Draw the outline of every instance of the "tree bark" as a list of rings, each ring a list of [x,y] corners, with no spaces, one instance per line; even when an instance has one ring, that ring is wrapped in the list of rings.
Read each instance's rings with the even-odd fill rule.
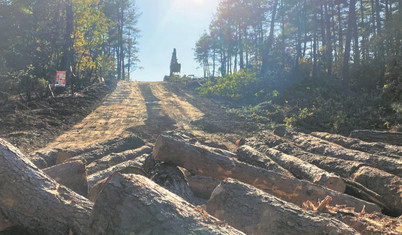
[[[120,171],[121,171],[127,168],[135,168],[142,169],[146,158],[148,155],[146,154],[144,155],[136,158],[136,159],[123,162],[101,171],[95,173],[88,176],[88,185],[90,190],[97,182],[98,182],[110,176],[114,173]],[[145,171],[144,174],[146,174]]]
[[[75,157],[79,159],[85,159],[89,165],[93,161],[99,159],[109,154],[114,153],[122,152],[126,150],[139,148],[145,144],[143,140],[138,137],[134,135],[130,136],[121,138],[117,138],[104,142],[95,144],[85,148],[79,149],[54,149],[38,151],[30,156],[28,158],[37,157],[41,157],[47,162],[47,166],[50,167],[55,165],[60,164],[71,158]]]
[[[52,178],[57,182],[69,188],[75,192],[85,197],[89,196],[88,195],[88,191],[87,174],[86,165],[84,161],[76,160],[78,161],[73,161],[61,164],[48,168],[47,168],[42,171]]]
[[[159,136],[155,145],[153,156],[157,160],[169,162],[185,168],[194,174],[200,174],[210,176],[218,179],[233,178],[252,185],[282,199],[296,204],[300,206],[307,200],[314,201],[322,200],[329,195],[333,198],[333,204],[345,204],[360,211],[365,206],[367,211],[379,211],[379,207],[373,204],[365,202],[350,196],[333,191],[304,180],[288,177],[257,167],[246,164],[212,150],[205,146],[189,143],[178,136],[167,134]]]
[[[87,234],[86,230],[91,209],[93,205],[91,202],[67,188],[60,185],[51,179],[35,166],[17,149],[6,141],[0,139],[0,209],[5,217],[14,224],[21,226],[34,233],[43,234],[68,234],[72,232],[75,234]]]
[[[258,189],[231,179],[227,179],[222,182],[213,192],[211,197],[207,205],[207,211],[212,215],[227,222],[232,226],[248,234],[354,234],[357,232],[345,224],[335,219],[321,216],[304,210],[290,203],[288,203]]]
[[[346,186],[344,182],[340,177],[321,169],[314,165],[293,156],[285,154],[277,150],[273,149],[269,149],[265,152],[265,158],[270,158],[281,166],[288,170],[296,177],[300,179],[304,179],[341,193],[345,193]],[[264,154],[261,153],[262,157],[264,157]]]
[[[349,179],[360,184],[377,193],[379,196],[368,195],[364,191],[358,192],[359,195],[352,194],[365,200],[369,200],[384,208],[387,214],[395,215],[396,214],[401,213],[401,196],[402,190],[400,186],[401,185],[401,178],[375,168],[367,166],[362,163],[314,154],[303,151],[292,145],[284,143],[277,146],[275,149],[292,155],[317,166],[323,169]],[[347,185],[346,191],[349,191],[348,187],[354,188],[354,185]]]
[[[344,54],[342,72],[343,82],[345,87],[348,87],[350,78],[349,77],[349,64],[350,56],[351,44],[353,29],[354,29],[353,25],[353,21],[355,21],[355,1],[357,0],[350,0],[349,7],[348,25],[348,29],[346,35],[345,51]]]
[[[371,142],[378,142],[389,143],[387,144],[402,146],[402,132],[385,132],[381,131],[361,130],[356,130],[351,132],[350,137],[355,138],[357,138],[364,141]]]
[[[131,150],[127,150],[123,152],[119,153],[113,153],[102,158],[94,161],[90,164],[89,164],[87,168],[88,174],[93,174],[99,171],[104,170],[108,168],[128,160],[133,160],[138,157],[143,155],[144,154],[149,154],[152,152],[152,148],[148,146],[144,146],[137,149]]]
[[[246,145],[242,145],[244,146],[239,147],[237,151],[237,158],[239,161],[247,163],[258,167],[284,175],[290,177],[294,177],[294,175],[286,169],[285,169],[280,165],[268,157],[264,154],[260,152],[259,152],[251,147]]]
[[[335,134],[331,134],[323,132],[313,132],[312,135],[325,140],[338,144],[346,148],[352,149],[365,152],[382,156],[386,156],[391,157],[398,159],[402,159],[402,147],[398,146],[385,144],[380,142],[372,143],[366,142],[359,139],[354,138],[350,138]]]
[[[344,159],[345,160],[358,161],[379,169],[390,173],[400,177],[402,176],[402,160],[381,156],[375,155],[354,150],[351,150],[313,136],[288,130],[287,129],[285,137],[291,140],[296,145],[312,153]]]
[[[181,198],[158,185],[145,177],[137,175],[125,175],[117,174],[111,178],[96,200],[90,219],[90,234],[191,234],[195,233],[216,234],[243,234],[243,233],[229,226],[220,226],[220,221],[209,215],[200,208],[192,205]]]

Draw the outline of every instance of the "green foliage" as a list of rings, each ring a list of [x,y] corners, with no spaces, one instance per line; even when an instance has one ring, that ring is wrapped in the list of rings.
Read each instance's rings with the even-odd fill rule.
[[[211,79],[206,82],[203,86],[199,88],[199,94],[209,96],[214,96],[230,98],[252,98],[256,96],[260,90],[258,85],[260,81],[255,72],[247,70],[240,70],[240,71],[231,75],[227,75],[219,78],[215,81]]]

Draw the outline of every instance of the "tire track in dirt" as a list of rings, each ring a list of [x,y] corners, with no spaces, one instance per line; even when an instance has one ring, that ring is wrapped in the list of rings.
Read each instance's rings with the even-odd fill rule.
[[[230,150],[236,146],[233,143],[236,137],[230,136],[228,139],[225,133],[208,133],[191,124],[205,118],[205,114],[197,107],[188,102],[189,94],[182,94],[173,92],[167,88],[168,84],[163,82],[136,82],[120,81],[114,92],[107,96],[102,104],[81,122],[57,138],[44,149],[49,149],[53,148],[70,149],[84,148],[96,143],[103,142],[119,137],[127,137],[128,135],[135,134],[149,142],[154,142],[161,133],[171,130],[183,130],[196,136],[200,136],[205,139],[224,143]],[[215,107],[202,107],[203,111],[209,108],[213,108],[219,112],[226,113],[223,109]],[[191,95],[193,100],[198,98]]]

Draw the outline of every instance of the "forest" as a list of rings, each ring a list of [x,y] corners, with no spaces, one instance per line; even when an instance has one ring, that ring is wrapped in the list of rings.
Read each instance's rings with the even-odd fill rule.
[[[204,69],[204,75],[211,78],[199,90],[201,94],[239,100],[269,101],[269,105],[280,106],[272,111],[258,112],[258,107],[250,107],[252,119],[275,113],[278,122],[284,121],[289,126],[298,124],[308,130],[315,129],[344,133],[356,128],[383,129],[398,128],[402,118],[402,2],[393,0],[305,0],[301,1],[289,0],[222,0],[208,28],[200,37],[195,46],[195,58]]]
[[[44,97],[49,95],[48,85],[53,83],[56,76],[56,71],[67,71],[67,82],[72,93],[91,84],[95,81],[113,78],[121,80],[129,80],[131,70],[136,68],[138,60],[137,55],[137,40],[139,33],[136,24],[139,14],[134,0],[0,0],[0,91],[3,96],[19,94],[22,100],[29,100],[33,97]]]

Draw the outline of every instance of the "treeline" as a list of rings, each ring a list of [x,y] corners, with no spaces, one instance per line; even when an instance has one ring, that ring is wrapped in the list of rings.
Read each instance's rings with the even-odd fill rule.
[[[211,22],[208,30],[200,37],[195,46],[195,59],[203,66],[205,77],[212,77],[200,90],[202,94],[230,97],[251,97],[256,96],[272,98],[272,93],[267,93],[267,87],[278,90],[281,95],[285,93],[292,95],[279,98],[290,103],[292,98],[298,110],[315,110],[334,100],[339,104],[342,114],[333,111],[334,104],[328,104],[326,117],[339,116],[344,123],[352,116],[358,119],[366,113],[353,111],[344,111],[354,102],[366,107],[357,109],[363,110],[368,106],[374,110],[370,112],[374,121],[367,128],[383,128],[385,123],[396,123],[402,120],[402,0],[221,0],[216,13]],[[328,120],[329,125],[333,125],[337,120]],[[288,90],[280,90],[280,86],[287,86]],[[302,111],[297,111],[294,115],[298,116]],[[384,118],[385,114],[394,118]]]
[[[130,71],[136,67],[138,61],[137,54],[137,39],[139,32],[136,26],[138,14],[134,0],[0,0],[0,91],[10,94],[21,93],[26,99],[30,99],[33,95],[40,96],[47,94],[47,84],[53,84],[56,76],[56,71],[67,71],[67,85],[72,92],[88,85],[98,80],[115,78],[120,79],[129,79]]]
[[[401,70],[395,72],[395,67],[401,68],[402,44],[402,23],[401,11],[402,5],[400,0],[305,0],[301,1],[291,0],[222,0],[207,32],[201,36],[196,45],[195,52],[196,58],[212,76],[230,74],[243,69],[250,69],[261,72],[263,76],[273,75],[280,76],[285,72],[290,71],[294,74],[306,74],[312,77],[326,76],[342,79],[347,86],[354,86],[368,88],[374,88],[378,85],[384,86],[391,77],[400,75]]]

